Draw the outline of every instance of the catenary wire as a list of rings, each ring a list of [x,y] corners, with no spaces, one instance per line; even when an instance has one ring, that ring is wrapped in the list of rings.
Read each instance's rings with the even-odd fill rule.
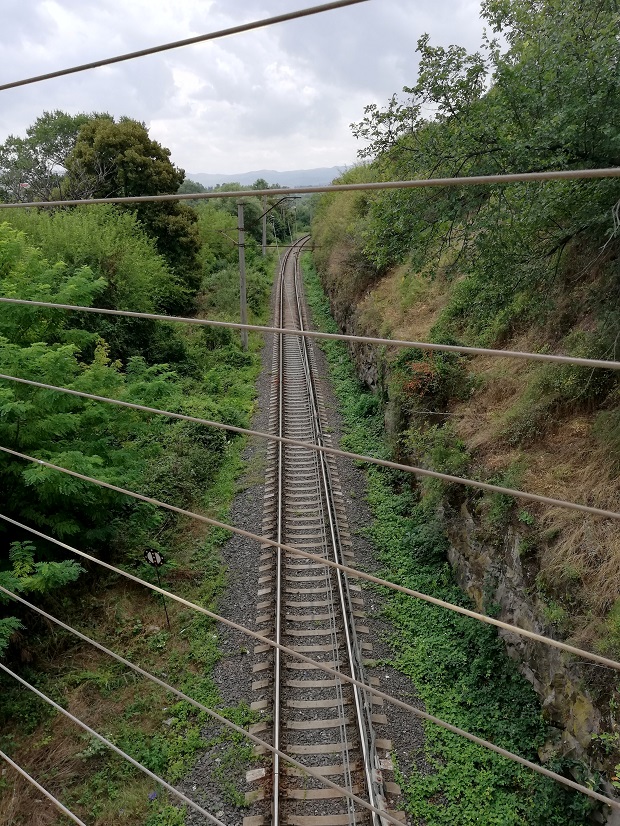
[[[0,85],[0,92],[51,79],[81,72],[138,58],[242,33],[301,18],[361,3],[368,0],[334,0],[336,1],[316,6],[302,9],[204,34],[151,47],[116,56],[95,61],[7,83]]]
[[[206,319],[122,310],[88,307],[76,305],[0,296],[0,303],[56,309],[132,318],[189,324],[201,326],[226,328],[254,332],[293,335],[319,340],[331,340],[380,345],[388,347],[407,348],[472,355],[479,355],[563,364],[593,368],[620,370],[620,361],[603,360],[523,351],[516,351],[458,345],[450,345],[427,342],[361,336],[305,330],[299,330]]]
[[[201,200],[219,198],[235,198],[300,194],[311,194],[329,192],[406,189],[447,186],[460,186],[519,183],[572,180],[580,180],[614,178],[620,177],[620,167],[591,169],[543,171],[536,172],[426,179],[416,179],[395,181],[298,187],[231,191],[214,191],[194,193],[173,193],[157,195],[127,196],[81,199],[66,199],[54,201],[41,201],[0,203],[0,209],[11,209],[31,207],[42,208],[56,208],[62,206],[94,205],[111,203],[116,204],[170,201]]]
[[[2,751],[0,749],[0,757],[4,760],[15,770],[56,806],[61,812],[79,826],[86,826],[86,824],[67,808],[23,769]]]
[[[203,608],[142,580],[106,564],[105,567],[110,568],[153,590],[167,595],[185,605],[222,622],[227,625],[270,646],[293,656],[328,674],[352,685],[357,686],[386,701],[403,709],[428,722],[432,723],[532,770],[608,805],[620,809],[620,802],[607,797],[543,767],[504,749],[492,743],[418,709],[372,686],[359,681],[318,661],[314,660],[295,650],[274,642],[264,635],[222,618]],[[298,763],[286,753],[280,752],[272,746],[184,694],[184,699],[217,719],[224,725],[240,733],[273,753],[277,753],[291,763],[307,771],[307,767]],[[181,694],[178,690],[146,672],[95,642],[77,632],[76,633],[115,658],[120,660],[174,693]],[[37,611],[45,615],[42,611],[1,586],[1,590]],[[333,786],[344,792],[344,790],[327,780],[327,785]],[[61,623],[50,615],[46,615],[50,620]],[[358,800],[355,796],[345,792],[346,796]],[[74,550],[63,543],[57,542],[63,547]],[[359,800],[367,808],[371,808],[368,803]],[[0,667],[9,670],[0,663]],[[69,630],[75,630],[66,625]],[[84,556],[83,552],[77,552]]]
[[[349,567],[331,560],[320,557],[305,550],[261,536],[245,530],[169,504],[153,498],[121,488],[94,478],[0,446],[0,451],[50,468],[82,480],[194,519],[274,548],[280,548],[292,554],[317,561],[361,579],[419,599],[495,626],[502,629],[554,647],[573,655],[583,657],[604,666],[620,671],[620,663],[602,656],[509,624],[496,619],[452,604]],[[0,518],[13,523],[13,521],[0,513]],[[28,531],[33,529],[24,526]]]
[[[192,808],[204,816],[212,823],[222,826],[227,826],[223,822],[203,808],[173,786],[152,772],[114,744],[47,696],[0,662],[0,669],[9,675],[83,729],[152,779]]]
[[[423,477],[434,478],[444,481],[493,493],[575,511],[609,519],[620,520],[620,512],[582,504],[492,484],[469,478],[456,476],[416,466],[402,464],[387,460],[294,439],[238,427],[200,418],[121,401],[60,387],[0,374],[0,379],[10,380],[68,394],[115,404],[119,406],[201,424],[245,435],[255,436],[361,462],[373,464]],[[88,476],[82,476],[76,472],[1,446],[0,451],[61,471],[132,496],[142,496],[121,488],[117,488]],[[156,504],[169,508],[174,507],[156,500]]]
[[[387,813],[372,806],[365,801],[294,758],[268,744],[267,742],[251,734],[244,729],[188,695],[157,677],[146,670],[126,659],[89,637],[0,585],[0,591],[59,626],[100,650],[114,659],[204,712],[227,727],[248,738],[261,747],[265,747],[305,773],[324,784],[340,792],[345,796],[376,813],[390,822],[400,826],[401,822]],[[303,658],[312,663],[316,662],[308,658]]]

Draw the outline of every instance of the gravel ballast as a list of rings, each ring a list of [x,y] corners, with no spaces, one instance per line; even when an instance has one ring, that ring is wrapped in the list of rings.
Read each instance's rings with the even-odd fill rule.
[[[179,788],[228,825],[240,826],[245,816],[267,814],[267,802],[256,803],[248,808],[239,806],[245,793],[257,789],[258,783],[248,784],[245,779],[247,764],[226,772],[225,779],[218,770],[231,744],[222,741],[202,754]],[[227,587],[219,602],[219,612],[238,623],[254,628],[257,613],[260,546],[250,539],[234,536],[221,549],[222,559],[227,571]],[[388,639],[392,629],[382,616],[382,597],[374,588],[364,588],[366,618],[363,622],[371,631],[363,637],[374,646],[367,665],[367,675],[380,679],[380,689],[406,702],[422,708],[411,681],[388,664],[391,657]],[[251,686],[254,678],[251,667],[260,659],[252,654],[255,641],[240,632],[222,628],[218,634],[222,656],[214,674],[224,706],[235,706],[243,701],[249,705],[254,699]],[[355,566],[372,573],[380,570],[370,543],[360,534],[373,520],[366,501],[366,479],[363,470],[344,458],[337,458],[337,464],[355,556]],[[266,441],[252,438],[244,453],[245,470],[240,482],[240,490],[231,507],[231,522],[236,526],[260,534],[262,530],[264,482],[267,459]],[[410,714],[386,702],[380,711],[387,716],[388,723],[375,726],[377,737],[390,739],[400,768],[406,776],[413,765],[423,772],[426,768],[422,755],[424,738],[421,722]],[[257,384],[257,409],[251,427],[257,430],[268,431],[269,395],[271,381],[272,337],[268,336],[262,352],[263,369]],[[316,361],[333,444],[338,447],[342,433],[342,422],[338,412],[338,404],[329,380],[327,362],[321,350],[315,346]],[[206,740],[216,738],[222,727],[209,724],[203,733]],[[186,820],[187,826],[201,825],[205,818],[190,812]],[[391,808],[402,809],[402,801],[391,799]]]

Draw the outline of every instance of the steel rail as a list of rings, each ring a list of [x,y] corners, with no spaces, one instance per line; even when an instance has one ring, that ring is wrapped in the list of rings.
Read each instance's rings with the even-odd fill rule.
[[[41,793],[53,803],[64,815],[80,826],[86,826],[86,824],[80,819],[40,784],[29,774],[0,749],[0,758],[4,760],[16,771]]]
[[[290,329],[205,319],[121,310],[88,307],[68,304],[22,299],[0,296],[0,303],[82,312],[132,318],[140,318],[159,321],[225,328],[251,332],[295,335],[318,340],[333,340],[351,343],[371,344],[388,347],[420,349],[435,352],[444,352],[468,355],[479,355],[560,364],[565,364],[590,368],[620,370],[620,361],[585,358],[551,354],[477,347],[462,345],[448,345],[429,342],[402,340],[305,330],[301,331]]]
[[[587,659],[620,672],[620,662],[616,661],[545,636],[447,602],[423,593],[341,564],[285,543],[279,543],[268,538],[161,501],[111,484],[28,455],[0,446],[0,451],[16,457],[66,474],[104,488],[205,523],[254,540],[264,545],[284,550],[290,553],[343,571],[357,578],[413,597],[477,620],[501,629],[556,648],[569,654]],[[27,530],[37,533],[34,529],[16,522],[1,514],[0,518],[19,525]],[[44,538],[75,551],[71,548],[46,535],[39,534]]]
[[[274,747],[244,729],[195,699],[96,641],[2,586],[0,586],[0,592],[19,602],[54,623],[146,678],[207,714],[213,719],[230,729],[246,737],[259,746],[268,748],[272,752],[276,751]],[[329,780],[325,776],[315,772],[310,768],[281,751],[278,751],[278,756],[317,780],[339,792],[344,796],[363,804],[366,808],[370,808],[368,803]],[[400,826],[400,822],[396,819],[388,817],[390,822]],[[256,637],[267,642],[261,635],[255,634]],[[105,738],[99,737],[103,741],[108,743]],[[188,602],[188,606],[197,607]],[[130,757],[130,762],[134,762]]]
[[[471,176],[346,184],[249,190],[190,193],[174,193],[157,195],[127,196],[81,199],[66,199],[54,201],[40,201],[0,203],[0,209],[39,208],[47,208],[54,209],[58,207],[83,205],[139,203],[227,198],[259,197],[265,195],[272,196],[357,191],[372,191],[450,186],[454,187],[479,185],[548,182],[568,180],[600,180],[620,177],[620,167],[589,169],[547,171]],[[365,0],[354,0],[361,3]]]
[[[346,573],[336,567],[336,573],[347,655],[351,676],[365,684],[357,655],[358,650],[354,624],[350,619],[353,615],[353,611]],[[366,713],[367,709],[363,694],[357,685],[353,689],[357,727],[360,739],[366,783],[370,802],[378,807],[376,784],[373,778],[373,768],[371,756],[372,722]],[[319,457],[330,535],[331,548],[336,562],[343,564],[338,526],[334,504],[330,470],[325,453],[320,452]],[[316,444],[324,445],[322,422],[319,410],[317,391],[308,349],[308,338],[299,338],[313,418]],[[296,310],[299,320],[300,329],[304,330],[304,325],[299,280],[299,249],[295,248],[293,254],[295,271],[294,275]],[[373,826],[381,826],[380,819],[373,815]]]
[[[316,493],[318,498],[318,510],[322,518],[321,535],[326,554],[331,542],[332,551],[336,551],[334,541],[337,530],[332,507],[331,490],[326,487],[323,464],[323,454],[314,453],[314,466],[317,473]],[[311,408],[312,440],[318,442],[320,438],[319,432],[320,424],[312,379],[313,374],[310,368],[307,345],[309,340],[298,336],[297,341],[298,356],[303,366],[306,385],[306,395]],[[345,698],[342,681],[337,681],[336,694],[339,704],[339,725],[344,784],[349,788],[353,788],[353,776],[351,755],[347,743],[347,723],[345,713]],[[342,594],[340,584],[341,571],[326,568],[324,582],[331,606],[336,605],[332,580],[330,573],[334,570],[338,580],[338,592],[350,673],[354,677],[361,679],[354,669],[354,662],[350,648],[347,616],[343,609]],[[368,771],[369,763],[366,753],[366,745],[362,729],[359,724],[357,728],[362,756],[362,762],[369,802],[378,808],[383,808],[378,802],[369,783]],[[292,251],[294,271],[294,290],[296,302],[295,311],[299,328],[303,330],[303,317],[297,282],[297,271],[298,257],[297,250]],[[335,658],[340,647],[337,630],[336,611],[330,611],[330,636]],[[347,813],[350,825],[354,826],[356,819],[355,808],[349,802]],[[359,710],[357,699],[359,688],[352,686],[357,723]],[[372,820],[373,826],[380,826],[380,818],[373,812]],[[342,667],[336,658],[335,670],[340,671]],[[329,537],[326,529],[329,525]],[[335,561],[341,561],[335,556]]]
[[[284,253],[278,267],[277,306],[276,314],[283,327],[286,307],[303,330],[303,319],[297,283],[297,264],[299,251],[310,237],[305,236],[289,247]],[[317,439],[320,433],[320,422],[306,346],[306,339],[298,337],[300,356],[306,388],[312,431]],[[284,335],[279,335],[276,342],[278,357],[278,435],[283,437],[286,417],[285,407],[286,361],[284,343]],[[372,812],[372,826],[380,826],[381,820],[378,812],[382,810],[373,792],[371,770],[363,727],[363,721],[357,720],[369,801],[376,811]],[[280,749],[281,715],[281,662],[280,651],[276,648],[274,659],[274,711],[273,742]],[[283,482],[285,471],[284,445],[279,442],[277,469],[278,476],[277,519],[277,542],[282,543],[285,508]],[[282,644],[282,608],[283,554],[279,547],[276,556],[275,614],[275,642]],[[323,455],[319,453],[317,470],[322,481],[327,511],[324,515],[325,524],[329,526],[329,536],[335,550],[334,513],[330,506],[330,495],[323,469]],[[272,807],[272,825],[280,825],[280,777],[279,760],[275,754],[273,766]],[[350,642],[348,626],[343,600],[341,601],[347,656],[352,676],[358,678]],[[285,297],[286,270],[292,261],[295,269],[292,287],[295,297],[295,305]],[[348,751],[343,744],[344,786],[352,791]],[[357,716],[361,711],[359,704],[359,687],[352,686]],[[348,797],[348,813],[351,823],[355,823],[355,811],[352,800]],[[346,744],[346,728],[341,726],[342,743]],[[334,651],[339,643],[334,636]],[[320,509],[323,513],[323,500],[321,496]],[[339,579],[342,575],[341,571],[335,570]],[[327,548],[327,534],[323,528],[324,533]],[[328,575],[327,582],[332,586]],[[341,586],[339,592],[342,600]]]
[[[277,516],[276,537],[277,543],[275,565],[275,642],[281,646],[282,624],[281,620],[282,608],[282,559],[283,509],[282,504],[283,492],[284,455],[283,442],[279,440],[277,450]],[[274,746],[279,750],[280,746],[281,708],[281,664],[280,647],[274,649],[274,693],[273,736]],[[279,335],[276,341],[278,356],[278,436],[282,439],[284,426],[284,396],[283,363],[284,359],[283,336]],[[279,755],[275,752],[273,756],[272,805],[272,826],[279,826],[280,816],[280,774]],[[282,326],[283,314],[283,279],[282,274],[285,263],[281,263],[281,271],[278,286],[278,307],[280,326]]]
[[[95,738],[101,742],[117,754],[163,787],[170,793],[174,795],[217,826],[227,826],[224,823],[191,799],[144,766],[103,736],[47,696],[0,662],[0,669],[11,676],[20,683]],[[7,590],[2,587],[2,591]]]
[[[63,393],[87,399],[109,403],[126,408],[208,426],[242,435],[258,437],[284,444],[301,447],[317,452],[397,470],[418,476],[435,478],[452,483],[548,505],[590,514],[595,516],[620,520],[620,512],[612,511],[537,494],[487,483],[465,477],[459,477],[416,466],[408,465],[353,452],[345,451],[322,444],[317,444],[265,432],[249,429],[179,413],[172,412],[53,385],[0,373],[0,380],[12,381],[39,388]]]
[[[281,651],[309,664],[331,676],[353,685],[357,685],[387,702],[411,713],[427,722],[432,723],[519,764],[597,800],[620,810],[620,801],[605,796],[487,741],[387,694],[374,686],[367,686],[342,673],[285,646],[279,646]],[[100,560],[56,539],[0,514],[1,518],[40,537],[131,580],[198,612],[203,614],[268,645],[275,648],[274,641],[261,634],[215,614],[204,607],[200,606]],[[257,738],[224,718],[220,722],[232,728],[273,753],[273,746]],[[307,771],[307,767],[298,763],[288,755],[281,753],[282,758]],[[382,812],[382,816],[390,821],[401,825],[399,821]],[[323,777],[322,782],[334,788],[342,789]],[[354,797],[358,802],[368,809],[369,804]],[[196,706],[197,701],[187,697],[187,700]]]
[[[316,6],[298,10],[192,37],[170,42],[115,56],[94,61],[7,83],[0,84],[0,92],[19,87],[122,62],[150,55],[222,38],[321,13],[357,4],[368,0],[334,0],[336,1]]]

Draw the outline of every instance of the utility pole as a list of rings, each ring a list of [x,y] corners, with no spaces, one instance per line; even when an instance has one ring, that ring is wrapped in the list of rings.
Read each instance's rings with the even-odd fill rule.
[[[238,201],[238,238],[239,260],[240,282],[240,314],[241,324],[247,324],[247,306],[246,283],[245,252],[244,204],[242,201]],[[247,351],[248,347],[248,330],[241,330],[241,340],[243,349]]]
[[[266,255],[266,248],[267,226],[267,222],[266,218],[267,212],[267,196],[263,194],[262,201],[262,256],[265,257]]]

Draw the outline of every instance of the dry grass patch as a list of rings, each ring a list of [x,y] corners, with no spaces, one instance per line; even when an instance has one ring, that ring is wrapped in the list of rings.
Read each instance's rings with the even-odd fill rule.
[[[433,279],[421,274],[412,273],[408,265],[402,265],[392,270],[370,289],[358,305],[358,310],[363,328],[380,336],[413,340],[427,340],[431,329],[436,322],[449,297],[450,285],[445,279],[439,276]]]
[[[562,417],[548,423],[541,434],[515,445],[506,438],[507,414],[519,403],[537,367],[529,362],[479,357],[470,366],[476,373],[477,388],[471,399],[456,404],[449,410],[455,432],[463,440],[483,478],[501,479],[502,474],[515,465],[520,468],[517,487],[530,492],[616,511],[620,511],[620,481],[617,470],[609,459],[609,449],[593,436],[595,413],[565,411]],[[526,510],[535,518],[538,578],[543,597],[559,600],[569,614],[571,636],[581,644],[607,650],[620,651],[620,622],[617,633],[608,613],[620,602],[620,523],[572,511],[561,507],[551,508],[522,500],[515,503],[519,512]],[[524,338],[506,345],[512,349],[536,349],[536,342]]]

